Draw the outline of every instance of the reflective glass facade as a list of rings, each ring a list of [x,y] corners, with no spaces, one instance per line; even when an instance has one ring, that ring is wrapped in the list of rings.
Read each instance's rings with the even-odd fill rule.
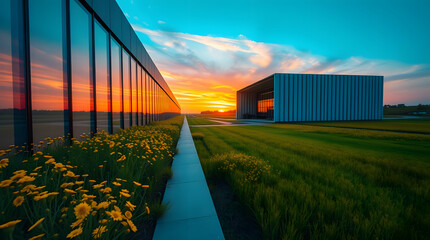
[[[180,114],[180,107],[164,80],[114,0],[106,0],[105,5],[82,0],[1,0],[0,5],[0,131],[1,136],[0,149],[6,148],[10,145],[23,145],[27,143],[39,144],[44,138],[66,136],[78,138],[84,134],[90,135],[98,130],[112,133],[132,125],[144,125],[154,121],[166,119]]]

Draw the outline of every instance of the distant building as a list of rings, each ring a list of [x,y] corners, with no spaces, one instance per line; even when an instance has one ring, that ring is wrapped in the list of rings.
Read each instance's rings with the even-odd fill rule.
[[[276,73],[237,91],[237,111],[236,115],[237,119],[264,119],[276,122],[330,121],[365,120],[381,120],[383,115],[383,76],[347,75],[303,74]]]

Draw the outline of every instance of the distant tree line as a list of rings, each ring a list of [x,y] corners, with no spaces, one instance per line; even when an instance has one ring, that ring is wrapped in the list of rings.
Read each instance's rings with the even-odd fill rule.
[[[229,114],[229,113],[231,114],[236,113],[236,110],[230,110],[222,112],[217,111],[219,110],[212,111],[206,110],[208,111],[202,111],[201,114]]]
[[[396,105],[384,105],[384,115],[426,115],[430,114],[430,105],[427,105],[419,104],[415,106],[407,106],[404,104],[398,104]]]

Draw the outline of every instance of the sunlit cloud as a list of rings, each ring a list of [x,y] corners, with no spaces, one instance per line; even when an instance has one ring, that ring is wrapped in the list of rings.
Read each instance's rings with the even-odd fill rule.
[[[430,101],[428,94],[430,87],[430,67],[426,65],[413,65],[391,60],[369,59],[358,56],[354,56],[344,59],[327,59],[326,57],[298,50],[291,46],[252,41],[241,34],[236,39],[212,36],[203,36],[177,32],[158,30],[152,30],[139,26],[133,26],[136,31],[147,36],[152,42],[146,45],[147,49],[182,106],[183,112],[199,112],[205,110],[222,110],[235,109],[236,97],[236,91],[254,82],[277,72],[306,73],[355,74],[384,75],[385,79],[384,104],[404,103],[409,104],[426,103]]]

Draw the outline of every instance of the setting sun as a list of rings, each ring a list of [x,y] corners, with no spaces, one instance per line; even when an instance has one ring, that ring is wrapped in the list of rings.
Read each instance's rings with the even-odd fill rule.
[[[221,113],[225,111],[222,109],[218,111],[221,112]]]

